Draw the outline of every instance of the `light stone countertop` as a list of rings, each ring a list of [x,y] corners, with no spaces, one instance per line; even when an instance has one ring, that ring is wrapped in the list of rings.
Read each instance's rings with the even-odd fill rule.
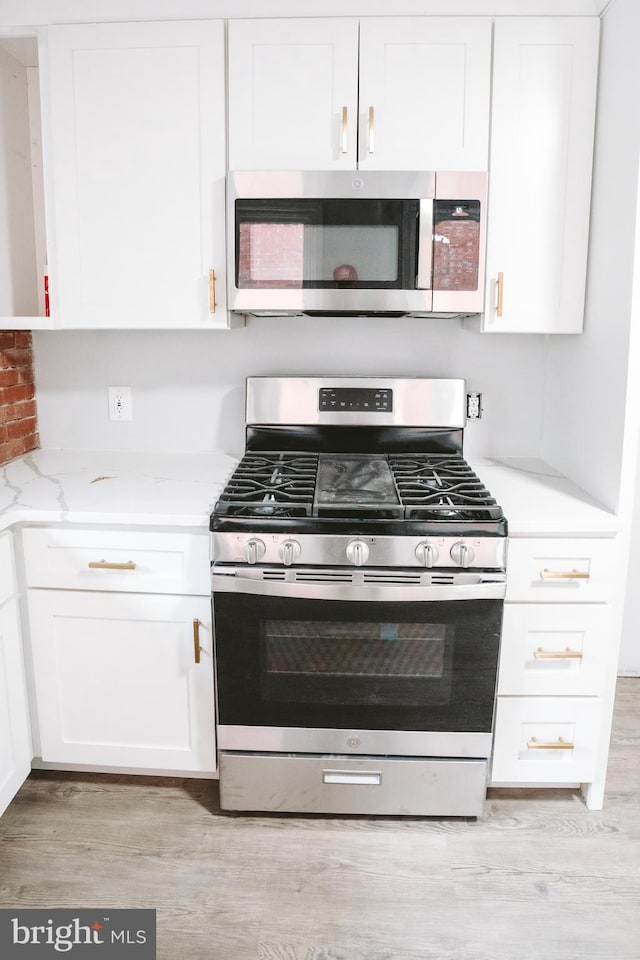
[[[541,460],[523,458],[469,459],[469,463],[485,486],[501,506],[507,519],[509,535],[513,537],[534,536],[586,536],[607,537],[614,536],[620,531],[620,522],[616,515],[605,509],[585,492]]]
[[[224,453],[159,453],[45,450],[33,451],[0,468],[0,531],[19,522],[117,524],[170,527],[208,528],[209,516],[215,502],[237,461]],[[541,461],[525,459],[468,459],[472,467],[504,510],[511,536],[614,536],[619,530],[618,519],[581,490]]]
[[[0,530],[17,523],[30,522],[54,522],[195,527],[208,529],[209,515],[218,496],[237,461],[222,453],[185,453],[171,454],[128,452],[45,450],[33,451],[0,468]]]

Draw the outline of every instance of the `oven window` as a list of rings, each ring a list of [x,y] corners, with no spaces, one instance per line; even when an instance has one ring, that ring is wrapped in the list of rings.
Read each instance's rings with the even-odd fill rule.
[[[366,703],[396,705],[447,702],[450,692],[453,645],[450,631],[445,625],[416,623],[346,623],[337,621],[269,620],[263,625],[262,690],[266,699],[314,703],[320,695],[327,702],[358,704]]]

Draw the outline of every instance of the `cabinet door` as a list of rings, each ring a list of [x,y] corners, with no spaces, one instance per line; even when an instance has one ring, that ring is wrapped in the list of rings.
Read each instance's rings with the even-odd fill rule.
[[[582,330],[586,271],[596,93],[599,21],[595,18],[557,18],[499,19],[495,25],[486,292],[484,330],[492,332],[578,333]]]
[[[491,55],[491,19],[410,17],[363,19],[360,26],[360,106],[359,164],[362,169],[433,170],[486,170],[488,163],[489,115]]]
[[[227,325],[224,264],[225,200],[224,30],[221,22],[124,23],[54,26],[48,30],[48,66],[42,81],[48,91],[52,185],[55,210],[55,263],[50,264],[51,310],[62,328],[209,328]],[[210,270],[215,272],[215,291],[211,289]]]
[[[29,610],[36,691],[43,761],[136,769],[211,775],[216,769],[211,608],[208,598],[59,591],[29,590]],[[198,621],[199,662],[195,655],[194,621]]]
[[[618,561],[618,543],[613,539],[571,538],[510,538],[508,547],[506,600],[510,603],[601,603],[610,599]]]
[[[602,714],[600,699],[588,697],[498,697],[497,701],[491,781],[493,785],[512,783],[561,783],[590,782],[594,778],[600,738]]]
[[[22,657],[17,599],[12,598],[0,606],[0,814],[4,811],[28,775],[32,755],[25,681]]]
[[[229,168],[261,170],[356,169],[358,58],[358,21],[354,19],[309,19],[299,20],[231,20],[228,26],[229,60]]]
[[[607,677],[607,665],[610,658],[611,607],[607,604],[546,603],[532,604],[506,603],[504,609],[498,688],[499,695],[592,696],[601,694]]]
[[[41,311],[38,299],[42,270],[37,268],[34,211],[33,171],[31,157],[31,143],[29,81],[30,70],[4,50],[0,41],[0,172],[0,328],[11,328],[15,326],[13,318],[37,317]]]

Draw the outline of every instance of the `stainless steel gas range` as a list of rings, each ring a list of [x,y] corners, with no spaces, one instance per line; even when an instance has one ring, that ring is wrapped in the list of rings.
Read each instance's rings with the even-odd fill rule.
[[[215,631],[221,807],[232,810],[470,816],[482,813],[491,747],[496,680],[505,585],[506,522],[501,509],[462,456],[467,391],[463,380],[364,378],[248,378],[246,405],[246,452],[216,504],[211,517],[212,583]]]

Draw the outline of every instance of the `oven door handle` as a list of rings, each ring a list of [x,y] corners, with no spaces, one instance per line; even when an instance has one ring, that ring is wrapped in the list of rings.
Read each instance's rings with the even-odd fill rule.
[[[408,602],[473,600],[484,599],[499,600],[505,598],[506,584],[503,574],[496,574],[494,579],[487,578],[476,583],[453,584],[434,584],[325,582],[293,581],[249,578],[236,575],[215,575],[211,578],[214,597],[216,593],[240,593],[273,597],[337,601]]]

